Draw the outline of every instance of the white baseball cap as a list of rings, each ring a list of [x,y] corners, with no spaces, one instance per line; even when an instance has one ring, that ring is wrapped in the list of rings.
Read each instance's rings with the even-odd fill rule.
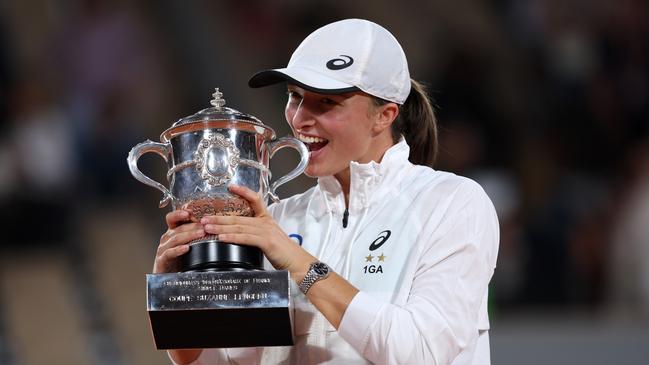
[[[264,70],[253,75],[249,81],[249,86],[255,88],[287,81],[308,90],[320,93],[335,94],[361,90],[366,93],[402,105],[409,95],[411,84],[407,61],[401,45],[391,33],[376,23],[360,19],[346,19],[323,26],[306,37],[294,52],[286,68]]]

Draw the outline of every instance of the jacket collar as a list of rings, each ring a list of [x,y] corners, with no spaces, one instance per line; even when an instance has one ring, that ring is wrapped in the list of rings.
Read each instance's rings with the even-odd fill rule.
[[[361,164],[354,161],[350,162],[350,193],[349,210],[350,214],[356,214],[370,206],[391,190],[398,190],[401,180],[413,166],[408,160],[410,148],[402,137],[401,140],[386,151],[380,163],[373,161],[366,164]],[[319,177],[312,203],[312,215],[319,217],[329,212],[342,215],[345,209],[344,197],[340,183],[334,176]]]

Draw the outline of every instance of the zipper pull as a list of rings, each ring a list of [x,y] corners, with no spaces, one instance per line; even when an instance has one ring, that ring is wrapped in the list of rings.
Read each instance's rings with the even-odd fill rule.
[[[348,224],[348,220],[349,214],[348,208],[346,208],[343,215],[343,219],[342,224],[343,224],[343,228],[346,228]]]

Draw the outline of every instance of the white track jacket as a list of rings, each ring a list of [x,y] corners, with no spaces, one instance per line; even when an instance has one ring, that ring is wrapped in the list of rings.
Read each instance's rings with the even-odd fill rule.
[[[269,210],[288,235],[360,290],[346,310],[337,332],[297,288],[293,287],[295,333],[296,345],[289,347],[222,349],[205,349],[194,365],[235,364],[245,365],[260,364],[445,364],[462,365],[490,363],[488,334],[487,289],[496,264],[499,236],[498,222],[493,205],[481,187],[470,179],[412,164],[408,160],[409,148],[404,139],[386,152],[381,163],[351,164],[351,183],[347,227],[343,227],[345,202],[341,186],[333,176],[320,178],[317,185],[306,192],[272,205]]]

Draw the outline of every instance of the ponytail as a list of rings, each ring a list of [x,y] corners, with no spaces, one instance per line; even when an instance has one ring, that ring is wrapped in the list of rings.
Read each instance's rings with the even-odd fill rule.
[[[404,104],[400,106],[399,114],[392,124],[392,134],[393,142],[397,143],[403,134],[410,148],[409,161],[414,164],[432,167],[435,161],[438,147],[437,134],[437,121],[434,112],[433,106],[430,100],[425,86],[416,81],[411,78],[411,91]],[[389,102],[382,99],[374,98],[377,105],[383,105]]]

